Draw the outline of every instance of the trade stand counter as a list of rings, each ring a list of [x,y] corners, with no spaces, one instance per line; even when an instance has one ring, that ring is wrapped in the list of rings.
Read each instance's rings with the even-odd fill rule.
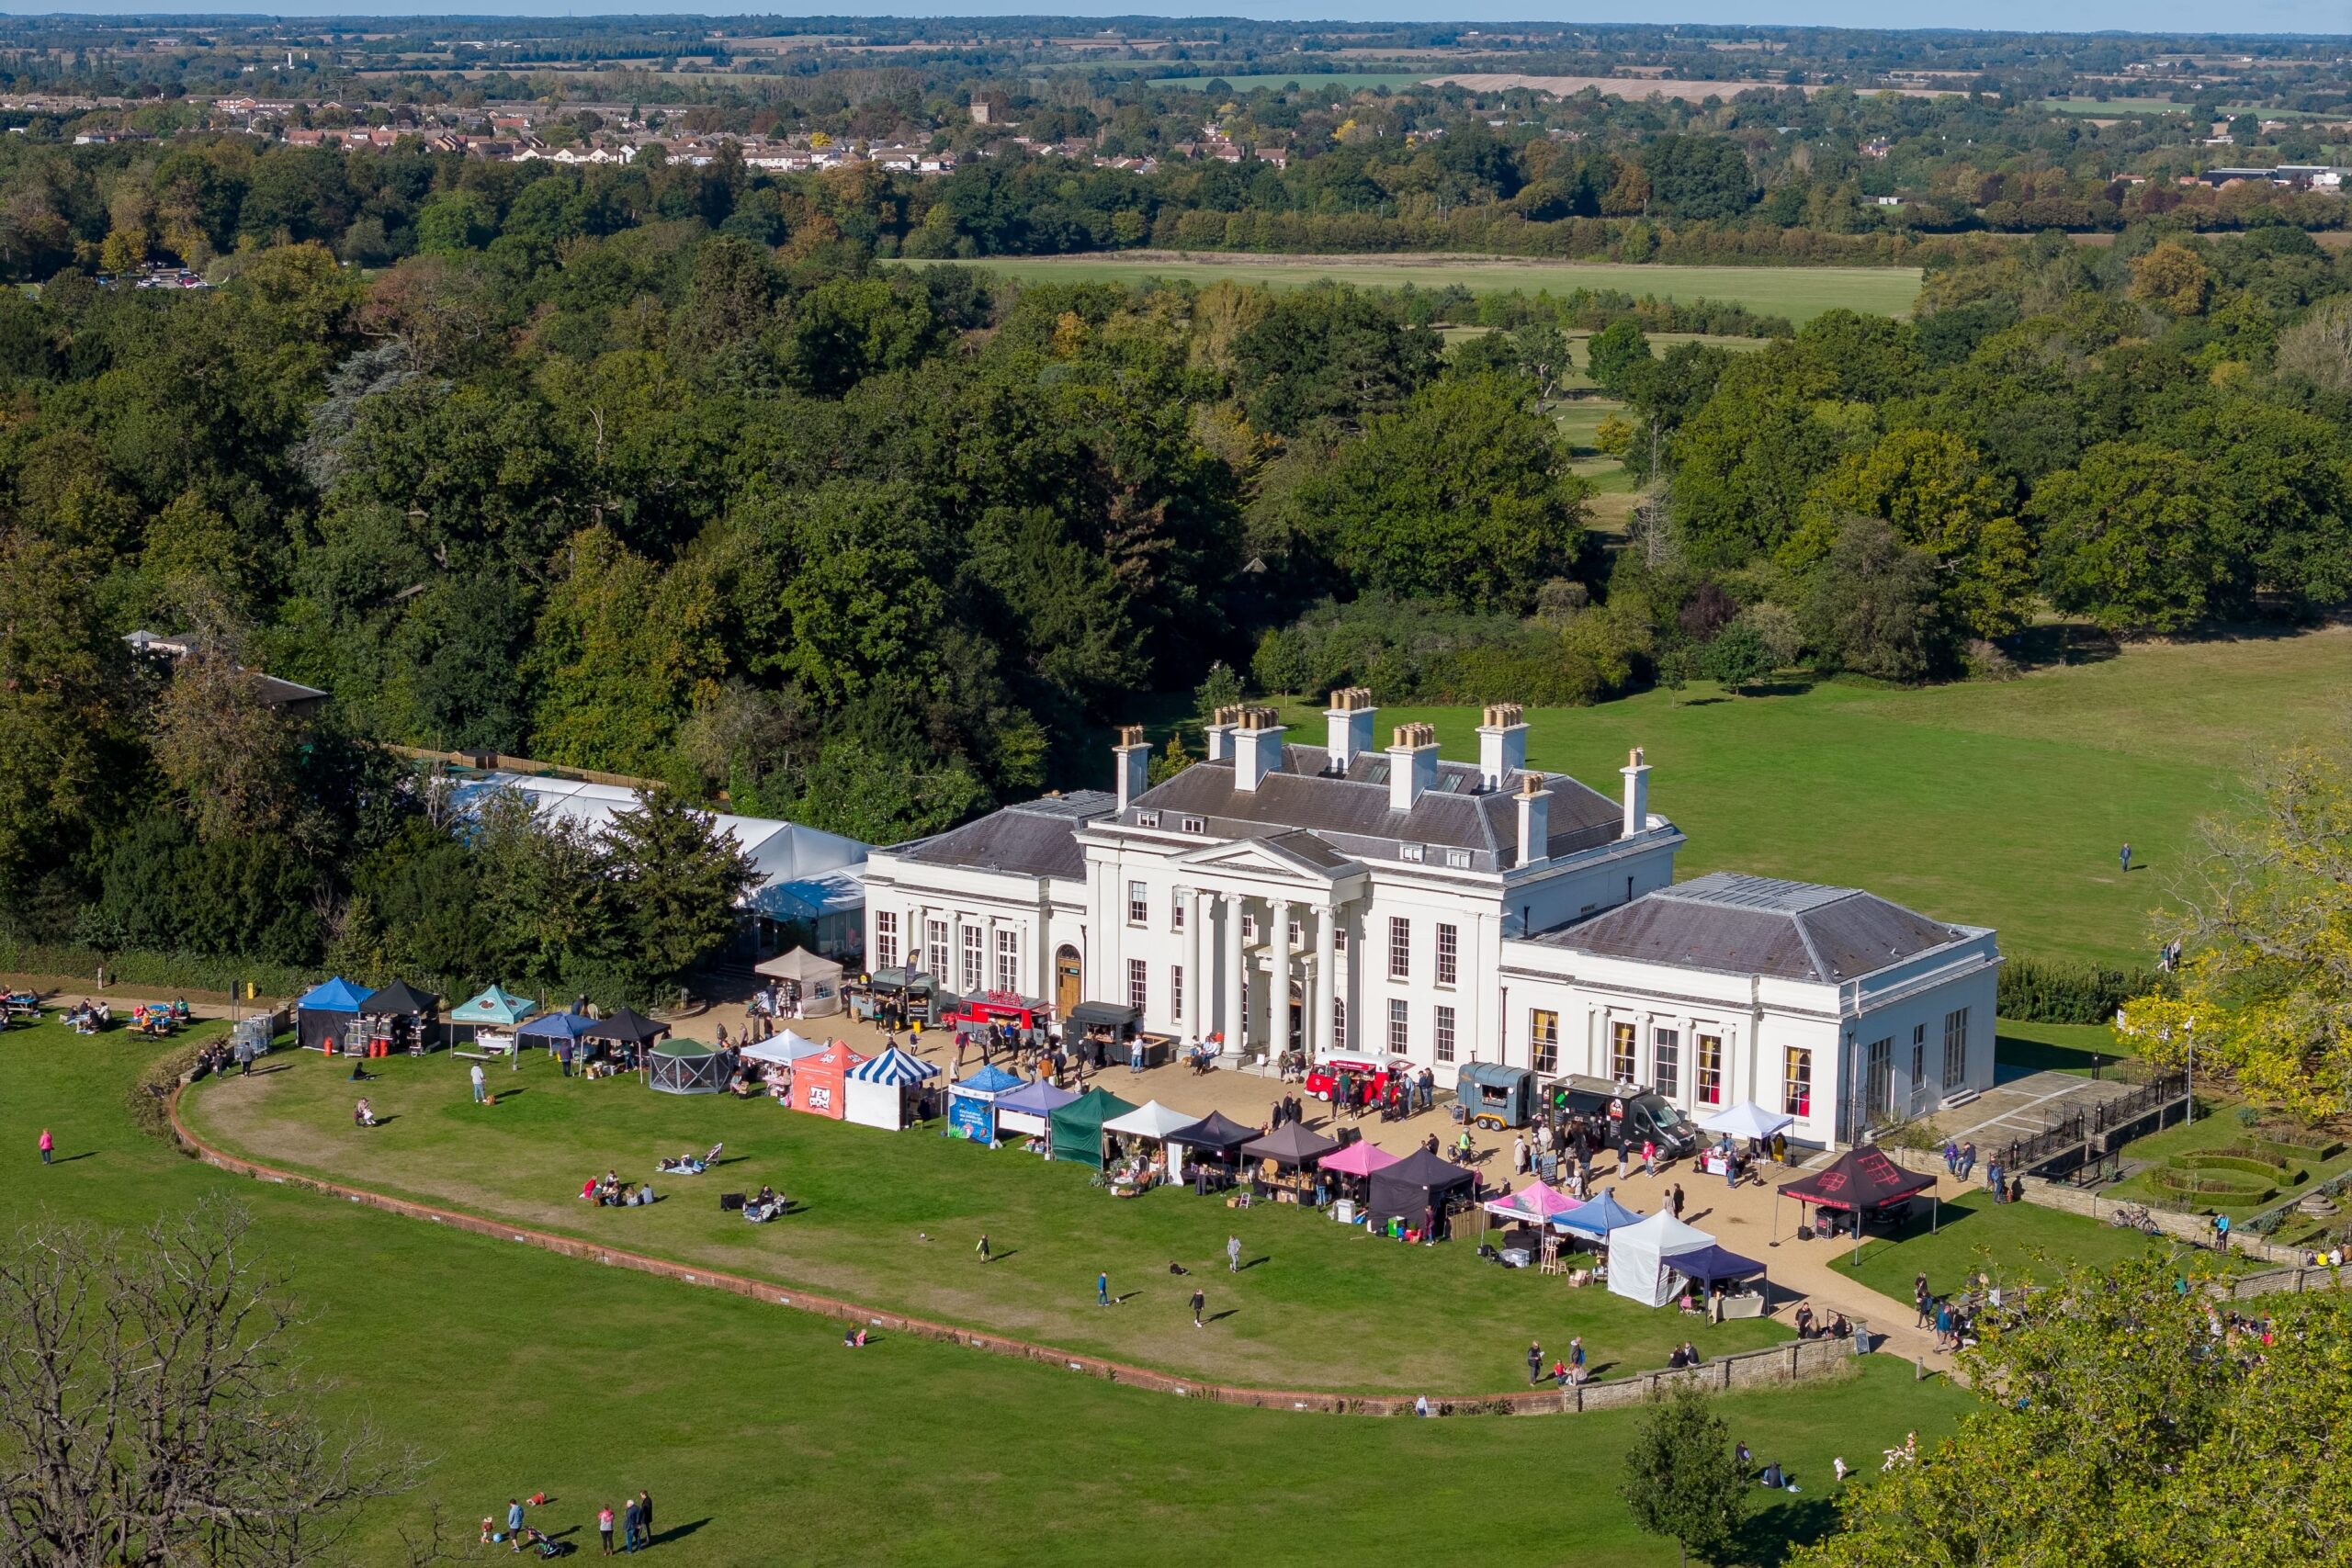
[[[1080,1097],[1041,1077],[1019,1088],[1002,1092],[994,1102],[995,1126],[999,1139],[1016,1136],[1044,1138],[1050,1136],[1050,1119],[1056,1111],[1073,1103]]]

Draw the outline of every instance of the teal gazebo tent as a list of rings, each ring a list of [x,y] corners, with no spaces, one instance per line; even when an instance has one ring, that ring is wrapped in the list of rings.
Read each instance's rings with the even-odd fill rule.
[[[537,1003],[507,991],[495,984],[449,1012],[447,1019],[454,1046],[456,1027],[464,1025],[472,1031],[471,1038],[482,1051],[503,1051],[513,1057],[515,1070],[520,1070],[520,1045],[513,1032],[519,1023],[537,1010]]]

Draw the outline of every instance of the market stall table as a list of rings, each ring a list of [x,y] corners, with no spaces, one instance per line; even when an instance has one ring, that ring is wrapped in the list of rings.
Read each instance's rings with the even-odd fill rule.
[[[1863,1221],[1886,1217],[1898,1204],[1907,1211],[1909,1200],[1923,1191],[1931,1195],[1935,1204],[1930,1231],[1939,1228],[1939,1200],[1932,1175],[1910,1171],[1895,1164],[1883,1150],[1866,1145],[1850,1150],[1829,1167],[1806,1174],[1781,1186],[1775,1193],[1773,1235],[1778,1237],[1778,1200],[1783,1193],[1804,1205],[1846,1213],[1853,1222],[1856,1255],[1859,1259]]]
[[[1240,1150],[1259,1136],[1258,1129],[1240,1124],[1214,1111],[1211,1114],[1169,1133],[1163,1141],[1168,1150],[1172,1175],[1182,1149],[1194,1150],[1196,1174],[1204,1163],[1212,1165],[1227,1177],[1235,1175]]]
[[[1396,1218],[1408,1231],[1421,1229],[1431,1212],[1442,1222],[1452,1200],[1466,1196],[1476,1187],[1476,1173],[1421,1149],[1418,1150],[1373,1172],[1370,1179],[1370,1212],[1374,1222]]]
[[[1155,1099],[1104,1123],[1103,1132],[1159,1145],[1164,1156],[1167,1179],[1173,1182],[1182,1180],[1182,1151],[1169,1143],[1169,1134],[1193,1124],[1199,1119],[1164,1105]]]

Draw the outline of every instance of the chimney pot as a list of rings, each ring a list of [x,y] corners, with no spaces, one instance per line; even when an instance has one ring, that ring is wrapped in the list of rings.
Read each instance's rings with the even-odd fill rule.
[[[1117,744],[1114,747],[1116,809],[1123,814],[1132,802],[1148,788],[1150,750],[1141,725],[1121,726],[1117,732]]]
[[[1550,796],[1537,773],[1521,773],[1519,793],[1514,796],[1517,817],[1517,866],[1524,867],[1541,863],[1548,858],[1548,811]]]
[[[1327,713],[1327,772],[1336,775],[1345,775],[1356,757],[1373,750],[1376,714],[1369,689],[1358,685],[1332,691]]]
[[[1480,790],[1491,793],[1507,787],[1512,775],[1526,767],[1526,730],[1521,705],[1515,703],[1497,703],[1485,705],[1478,733],[1480,747]]]
[[[1248,706],[1237,710],[1238,723],[1231,735],[1234,761],[1234,787],[1240,791],[1254,792],[1266,775],[1282,770],[1283,740],[1286,732],[1275,709],[1265,706]]]
[[[1433,727],[1424,721],[1395,727],[1389,755],[1391,760],[1389,783],[1392,811],[1410,811],[1420,796],[1433,787],[1437,778],[1438,749]]]
[[[1645,763],[1643,748],[1636,747],[1630,751],[1629,764],[1620,772],[1624,780],[1623,837],[1632,837],[1645,830],[1647,825],[1647,784],[1650,767]]]

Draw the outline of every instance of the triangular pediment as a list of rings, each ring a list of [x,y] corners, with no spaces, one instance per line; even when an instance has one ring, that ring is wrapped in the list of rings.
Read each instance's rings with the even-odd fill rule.
[[[1321,887],[1361,873],[1362,866],[1333,852],[1321,840],[1295,832],[1276,840],[1250,838],[1195,848],[1172,858],[1171,864],[1195,870],[1255,874]],[[1306,840],[1303,844],[1284,840]]]

